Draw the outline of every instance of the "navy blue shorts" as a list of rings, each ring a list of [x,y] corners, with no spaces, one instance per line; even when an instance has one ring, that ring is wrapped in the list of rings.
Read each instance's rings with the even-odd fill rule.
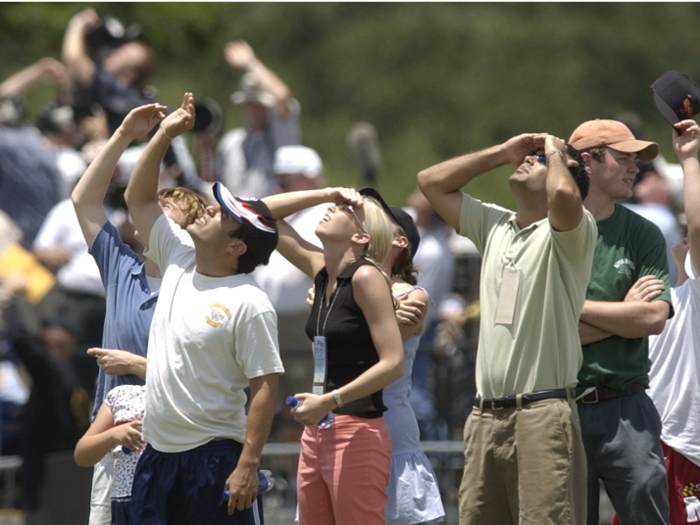
[[[258,496],[256,504],[251,508],[228,515],[227,504],[223,499],[226,481],[237,465],[243,446],[235,441],[226,439],[213,441],[189,451],[178,453],[161,453],[148,445],[139,459],[134,476],[130,506],[131,523],[142,525],[256,525],[263,524],[262,505],[262,496]]]
[[[111,525],[130,525],[130,502],[127,498],[127,500],[111,500]]]

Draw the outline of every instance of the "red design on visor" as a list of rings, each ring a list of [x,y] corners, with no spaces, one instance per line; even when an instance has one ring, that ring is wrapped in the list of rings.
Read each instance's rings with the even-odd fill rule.
[[[264,223],[264,217],[259,213],[252,209],[248,203],[237,199],[231,194],[229,190],[219,183],[217,183],[220,202],[234,218],[240,222],[245,220],[259,230],[271,233],[276,233],[275,229],[271,228]]]

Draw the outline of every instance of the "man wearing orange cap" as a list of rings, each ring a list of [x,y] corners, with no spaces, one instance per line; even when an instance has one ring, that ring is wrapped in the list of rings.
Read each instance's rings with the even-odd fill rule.
[[[638,171],[636,160],[653,160],[660,150],[655,143],[638,140],[624,124],[611,120],[595,120],[582,123],[570,137],[570,144],[580,151],[590,176],[590,191],[584,203],[597,221],[598,235],[590,283],[579,323],[579,332],[583,348],[583,364],[578,375],[577,400],[588,465],[588,525],[598,524],[599,478],[603,483],[623,524],[668,524],[669,511],[664,460],[660,444],[661,421],[653,403],[644,391],[649,385],[650,365],[647,336],[660,333],[671,314],[665,241],[657,226],[619,204],[615,200],[631,197],[633,182]],[[665,284],[644,285],[658,278]]]

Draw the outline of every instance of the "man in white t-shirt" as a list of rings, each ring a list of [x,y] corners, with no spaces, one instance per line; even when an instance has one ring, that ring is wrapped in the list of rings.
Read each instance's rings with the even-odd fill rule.
[[[672,252],[679,271],[676,286],[670,290],[675,316],[668,320],[661,335],[649,337],[649,357],[651,361],[649,394],[660,416],[662,424],[661,442],[666,467],[671,524],[697,523],[700,519],[700,422],[697,415],[700,408],[700,204],[697,197],[700,193],[700,163],[698,159],[700,144],[700,128],[693,120],[684,120],[674,125],[681,135],[674,131],[673,146],[684,172],[684,205],[688,227],[688,236],[673,246]],[[663,280],[642,277],[635,285],[639,300],[651,301],[663,287]]]
[[[159,300],[149,335],[146,408],[142,436],[147,444],[135,473],[131,504],[131,521],[138,524],[259,523],[259,501],[256,505],[259,461],[275,410],[278,375],[284,372],[278,350],[276,316],[269,299],[248,274],[259,264],[266,264],[277,243],[277,225],[266,205],[259,200],[239,200],[217,182],[213,191],[220,206],[211,207],[184,231],[162,214],[157,199],[158,168],[171,140],[194,126],[194,101],[191,93],[185,94],[181,108],[166,118],[135,166],[125,196],[133,221],[148,250],[148,256],[164,271]],[[250,386],[250,403],[248,417],[245,413],[246,396],[243,388]],[[223,498],[224,489],[231,492],[227,503]]]

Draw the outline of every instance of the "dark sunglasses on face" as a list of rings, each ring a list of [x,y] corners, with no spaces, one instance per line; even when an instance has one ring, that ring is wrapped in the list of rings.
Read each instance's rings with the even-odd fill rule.
[[[351,214],[363,233],[367,233],[362,223],[359,219],[355,213],[352,205],[348,203],[342,203],[337,205],[338,209],[348,212]]]
[[[545,155],[543,154],[537,156],[537,162],[545,166],[547,166],[547,160]]]

